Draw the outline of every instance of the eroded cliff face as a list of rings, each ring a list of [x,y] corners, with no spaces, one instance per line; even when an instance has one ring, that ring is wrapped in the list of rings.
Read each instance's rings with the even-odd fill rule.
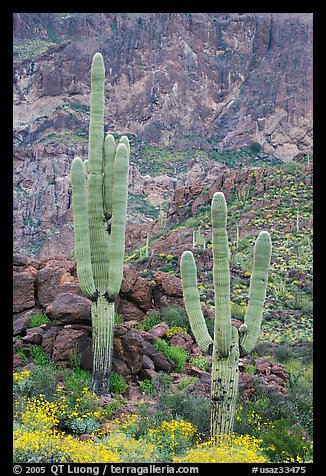
[[[15,63],[15,125],[22,133],[21,139],[27,141],[30,130],[34,139],[51,127],[55,129],[84,130],[77,117],[59,120],[52,117],[56,107],[72,100],[88,105],[89,71],[92,56],[97,51],[101,51],[105,59],[107,74],[106,92],[109,103],[106,120],[110,130],[129,131],[152,143],[177,146],[182,144],[186,136],[196,135],[205,139],[212,139],[218,148],[248,145],[254,141],[260,142],[266,152],[272,152],[286,160],[311,146],[312,94],[312,16],[308,14],[154,14],[103,14],[61,16],[57,14],[16,14],[15,31],[17,39],[37,35],[44,40],[53,31],[62,38],[62,43],[52,47],[34,61],[28,60]]]
[[[14,221],[15,247],[26,249],[27,244],[40,248],[48,255],[72,249],[70,166],[74,156],[87,157],[90,81],[90,63],[95,52],[100,51],[103,55],[106,67],[106,107],[105,128],[109,132],[133,133],[147,143],[187,150],[191,148],[209,150],[247,146],[256,141],[260,143],[264,151],[284,160],[291,160],[295,154],[312,150],[312,14],[256,14],[182,13],[150,14],[102,13],[94,14],[16,13],[14,17],[14,44],[21,47],[27,44],[33,54],[17,55],[14,64],[14,188],[15,200]],[[155,193],[156,184],[162,198],[170,185],[175,188],[179,182],[166,179],[143,177],[135,167],[132,171],[130,190],[135,193]]]

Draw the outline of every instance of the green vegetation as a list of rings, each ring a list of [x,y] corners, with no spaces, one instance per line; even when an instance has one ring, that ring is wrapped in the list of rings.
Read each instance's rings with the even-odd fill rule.
[[[186,350],[178,346],[174,346],[169,344],[163,339],[157,339],[154,344],[155,347],[167,357],[174,361],[175,365],[174,369],[176,373],[177,372],[183,372],[185,369],[186,362],[188,358],[188,354]]]
[[[32,315],[30,320],[29,327],[32,328],[37,327],[50,322],[50,321],[46,315],[42,314],[34,314],[36,315]]]

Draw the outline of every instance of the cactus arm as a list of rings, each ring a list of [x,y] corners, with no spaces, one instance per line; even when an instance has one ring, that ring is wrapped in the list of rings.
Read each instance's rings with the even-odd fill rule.
[[[109,280],[109,284],[108,288],[110,299],[114,299],[117,295],[120,289],[122,279],[125,244],[126,210],[127,206],[128,184],[129,150],[124,143],[120,142],[117,148],[114,164],[113,200],[112,205],[112,216],[111,233],[109,253],[109,261],[110,267]]]
[[[242,355],[249,353],[252,351],[257,342],[261,326],[264,301],[265,301],[269,267],[271,255],[271,239],[268,232],[262,231],[257,238],[254,249],[253,269],[250,281],[249,296],[248,304],[244,320],[246,328],[240,337],[240,347]]]
[[[113,186],[113,182],[114,174],[113,176],[115,154],[116,152],[116,143],[113,135],[110,134],[106,136],[104,143],[104,209],[108,216],[108,218],[112,216],[112,204]]]
[[[89,151],[88,156],[90,173],[96,175],[102,174],[102,160],[104,137],[104,86],[105,74],[103,58],[100,53],[96,53],[93,58],[91,69],[91,88],[90,111],[89,142]]]
[[[230,350],[232,329],[231,322],[230,289],[230,275],[228,257],[228,239],[226,229],[227,208],[224,194],[220,192],[216,192],[213,197],[211,210],[212,216],[213,233],[212,238],[212,244],[214,260],[213,271],[213,278],[215,294],[215,337],[217,349],[221,356],[227,356]]]
[[[197,283],[197,271],[195,261],[192,252],[186,251],[182,254],[180,268],[182,281],[184,301],[187,314],[188,315],[191,328],[197,343],[201,350],[205,352],[211,353],[213,341],[208,332],[206,324],[203,315],[201,307]]]
[[[130,155],[130,145],[128,137],[126,135],[122,135],[119,141],[119,143],[125,144],[124,145],[126,146],[128,154],[128,158]]]
[[[83,163],[79,157],[76,157],[73,161],[71,171],[73,196],[73,211],[75,242],[77,265],[77,271],[81,290],[87,297],[91,298],[96,290],[93,278],[90,254],[90,246],[88,222],[87,211],[87,206],[85,188],[85,175]]]

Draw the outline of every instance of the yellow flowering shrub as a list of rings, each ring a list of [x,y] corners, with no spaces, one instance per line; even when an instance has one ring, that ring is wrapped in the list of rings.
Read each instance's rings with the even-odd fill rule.
[[[182,332],[187,333],[187,329],[183,327],[176,326],[172,326],[166,333],[166,337],[169,339],[179,332]]]
[[[20,411],[16,412],[15,417],[20,420],[22,424],[31,430],[49,430],[55,426],[59,423],[59,419],[57,417],[57,410],[56,405],[52,402],[45,400],[43,394],[38,397],[34,397],[30,399],[23,399],[23,403],[25,403],[24,411]]]
[[[269,461],[262,453],[260,446],[259,446],[262,441],[248,435],[242,435],[238,436],[234,435],[224,436],[223,439],[214,446],[212,440],[198,445],[191,449],[183,456],[173,458],[173,462],[178,463],[265,463]]]
[[[165,453],[173,455],[179,454],[185,451],[185,449],[189,448],[194,441],[199,437],[198,433],[195,427],[190,422],[179,420],[173,420],[169,421],[163,421],[154,428],[149,428],[147,435],[150,441],[156,445],[159,451]]]
[[[135,463],[144,462],[154,462],[159,460],[159,454],[155,444],[141,439],[137,440],[137,439],[127,435],[121,431],[115,430],[103,439],[102,438],[101,443],[112,451],[119,455],[120,460],[123,462],[131,462]]]
[[[13,447],[14,453],[14,462],[40,462],[44,463],[49,462],[94,463],[104,462],[117,463],[121,462],[119,454],[113,451],[107,446],[100,443],[95,444],[93,441],[82,441],[69,435],[66,435],[54,429],[50,430],[25,430],[22,428],[14,431],[14,443]]]
[[[31,371],[29,370],[22,370],[13,373],[13,382],[14,384],[18,384],[23,382],[27,380],[30,376],[31,375]]]

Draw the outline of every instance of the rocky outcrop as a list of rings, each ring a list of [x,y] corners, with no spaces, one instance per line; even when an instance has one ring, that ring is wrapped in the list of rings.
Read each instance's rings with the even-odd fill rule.
[[[31,123],[46,114],[43,129],[51,131],[52,114],[56,106],[66,103],[69,98],[85,104],[85,96],[89,88],[89,66],[94,52],[101,51],[105,59],[107,74],[107,92],[110,97],[110,107],[107,112],[107,125],[115,131],[133,132],[146,141],[162,145],[179,144],[192,140],[207,145],[207,137],[220,147],[246,145],[254,141],[260,142],[266,150],[286,158],[293,157],[298,151],[311,147],[312,93],[312,14],[263,13],[253,14],[172,13],[150,14],[104,13],[92,14],[16,14],[14,23],[14,37],[16,41],[24,41],[32,37],[53,42],[54,35],[58,44],[54,44],[38,58],[16,61],[14,77],[16,111],[15,122],[17,133],[26,141],[31,133],[37,139],[40,125]]]
[[[61,255],[44,261],[31,260],[27,257],[14,255],[14,296],[15,304],[13,326],[13,363],[14,369],[24,366],[29,369],[33,365],[30,353],[31,346],[40,346],[49,358],[58,365],[71,366],[78,358],[82,369],[92,370],[92,346],[91,301],[80,294],[76,275],[76,263]],[[162,307],[168,305],[172,306],[183,305],[181,279],[166,273],[157,271],[151,285],[130,265],[125,265],[124,269],[123,284],[116,304],[123,322],[114,326],[114,340],[112,369],[126,378],[131,385],[142,379],[156,380],[158,372],[172,373],[176,386],[182,377],[193,376],[198,377],[198,383],[189,386],[188,391],[197,395],[210,395],[210,374],[191,364],[191,357],[200,356],[202,352],[189,334],[181,330],[168,339],[167,334],[170,326],[164,321],[145,331],[137,327],[138,321]],[[261,357],[254,359],[248,356],[240,361],[239,389],[242,395],[249,397],[255,394],[257,385],[263,385],[267,390],[285,394],[288,374],[283,365]],[[156,348],[155,343],[156,339],[165,339],[171,345],[185,349],[189,355],[189,362],[184,375],[173,374],[175,363]],[[30,327],[31,317],[40,313],[45,314],[50,322],[34,327]],[[23,287],[20,275],[24,276],[33,267],[32,280]],[[32,287],[34,291],[34,300],[30,300],[28,308],[24,305]],[[204,316],[213,317],[212,312],[203,306]],[[232,318],[232,325],[239,327],[242,323]],[[246,373],[246,367],[249,363],[254,372]],[[158,302],[151,298],[159,293],[160,298]],[[49,284],[54,287],[49,290]]]
[[[15,13],[14,18],[14,36],[17,54],[14,69],[14,241],[16,249],[45,258],[60,252],[72,256],[74,251],[72,224],[70,169],[73,156],[87,157],[87,142],[89,111],[90,67],[92,55],[97,51],[103,52],[107,72],[106,93],[109,104],[105,119],[105,130],[130,133],[132,140],[132,148],[129,192],[143,195],[155,206],[173,199],[174,205],[169,204],[168,223],[182,215],[187,201],[191,197],[191,212],[195,213],[207,201],[201,191],[211,183],[209,176],[222,188],[231,189],[225,167],[208,160],[207,153],[229,148],[248,146],[257,140],[265,152],[289,161],[298,153],[312,151],[312,14],[249,14],[171,13],[155,14],[99,13],[95,14]],[[201,159],[186,167],[188,173],[172,177],[166,174],[152,178],[150,163],[147,172],[142,174],[133,161],[138,153],[137,144],[141,142],[187,150],[194,149],[201,151]],[[129,211],[126,245],[132,249],[159,230],[159,224],[144,215],[140,217]]]

